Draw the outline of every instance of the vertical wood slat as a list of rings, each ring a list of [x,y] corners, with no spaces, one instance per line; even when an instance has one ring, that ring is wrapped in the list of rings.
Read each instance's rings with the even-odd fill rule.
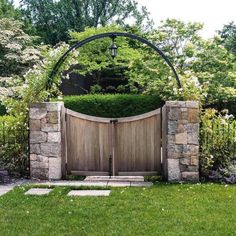
[[[75,171],[99,171],[108,172],[109,170],[109,124],[90,121],[82,119],[68,115],[67,124],[67,132],[68,136],[67,140],[68,154],[68,172]]]
[[[117,123],[116,126],[116,140],[117,138],[116,146],[116,159],[118,168],[118,172],[139,172],[156,171],[160,174],[161,170],[161,118],[159,113],[154,116],[139,120],[129,122]]]
[[[61,141],[62,144],[61,149],[62,147],[61,154],[62,152],[61,162],[62,178],[65,178],[67,174],[66,171],[67,155],[67,143],[66,124],[66,110],[64,106],[64,104],[61,110]]]
[[[168,129],[166,120],[167,118],[166,111],[166,107],[165,105],[162,109],[162,128],[161,126],[162,132],[162,161],[161,159],[162,167],[162,174],[165,179],[169,178],[168,177],[167,175],[168,175],[166,171],[164,170],[167,170],[167,160],[166,156],[167,152],[167,133]]]

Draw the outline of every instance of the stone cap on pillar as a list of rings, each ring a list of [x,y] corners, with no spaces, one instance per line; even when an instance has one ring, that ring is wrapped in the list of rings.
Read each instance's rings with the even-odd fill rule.
[[[199,102],[197,101],[166,101],[165,104],[166,106],[177,107],[182,107],[195,108],[199,108]]]

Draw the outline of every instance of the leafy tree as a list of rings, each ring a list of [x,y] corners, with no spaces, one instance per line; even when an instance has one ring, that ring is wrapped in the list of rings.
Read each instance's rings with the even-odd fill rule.
[[[162,57],[161,57],[148,47],[142,47],[143,51],[141,59],[135,61],[132,68],[128,72],[130,79],[130,84],[139,86],[133,86],[137,92],[152,94],[155,93],[159,94],[164,100],[173,99],[200,99],[200,91],[195,87],[196,77],[191,73],[186,73],[189,69],[189,64],[193,56],[193,53],[196,49],[199,43],[200,37],[197,32],[202,29],[202,25],[198,23],[186,23],[173,19],[166,19],[157,29],[146,35],[149,40],[160,49],[161,49],[173,64],[179,75],[184,89],[178,90],[176,80],[174,77],[173,73]]]
[[[220,31],[219,32],[221,36],[223,39],[223,44],[229,51],[235,55],[236,55],[236,24],[233,22],[230,23],[225,25],[224,25],[222,30]]]
[[[107,38],[94,41],[82,47],[74,52],[74,60],[71,67],[67,72],[70,73],[74,71],[80,74],[87,75],[91,74],[96,82],[93,92],[97,92],[101,89],[100,82],[103,76],[103,72],[109,68],[123,68],[123,76],[129,80],[129,85],[124,88],[119,88],[120,91],[131,91],[135,93],[157,94],[161,96],[163,100],[174,99],[196,99],[200,100],[206,105],[223,103],[227,101],[236,101],[236,77],[235,66],[232,55],[221,45],[221,40],[217,37],[210,40],[205,40],[200,37],[198,33],[203,27],[200,23],[184,23],[180,21],[170,19],[166,21],[156,30],[142,36],[147,38],[164,51],[176,68],[181,80],[183,88],[178,89],[173,73],[162,58],[151,49],[144,45],[133,40],[118,37],[115,42],[118,46],[118,56],[113,60],[109,53],[109,47],[111,44],[111,39]],[[70,33],[72,43],[79,41],[90,36],[98,33],[116,31],[123,31],[123,29],[114,25],[96,28],[88,28],[83,32],[80,33],[72,31]],[[136,30],[128,28],[129,31]],[[69,78],[69,74],[64,76]],[[141,34],[138,30],[136,33]]]
[[[14,8],[13,3],[13,1],[9,0],[0,0],[0,18],[12,18],[19,19],[20,15],[20,11]]]
[[[228,53],[226,49],[220,45],[220,39],[216,37],[210,40],[205,40],[200,37],[198,33],[203,25],[196,23],[184,23],[180,21],[168,19],[158,29],[151,33],[148,37],[152,42],[165,52],[176,68],[182,83],[183,89],[177,90],[173,74],[161,58],[156,55],[149,49],[144,49],[143,58],[137,60],[128,73],[129,74],[131,83],[139,85],[139,91],[147,93],[158,93],[162,96],[164,100],[184,98],[187,99],[201,99],[204,104],[212,104],[221,103],[227,101],[236,101],[236,74],[233,54]]]
[[[23,79],[23,75],[41,58],[39,50],[35,48],[33,44],[35,37],[30,36],[26,34],[23,30],[23,25],[21,22],[6,18],[2,18],[0,21],[0,99],[7,95],[14,95],[14,92],[17,87],[22,85]]]
[[[92,76],[94,81],[96,84],[94,92],[98,92],[101,87],[101,81],[103,76],[103,72],[107,70],[112,70],[113,74],[117,72],[128,70],[134,60],[141,57],[140,51],[136,50],[134,47],[130,46],[130,40],[123,37],[119,37],[114,40],[118,47],[118,52],[117,56],[113,59],[110,54],[109,48],[113,41],[109,38],[105,38],[96,40],[85,45],[77,50],[78,55],[77,60],[73,63],[79,65],[79,67],[71,67],[72,69],[75,68],[76,72],[83,75],[88,75]],[[115,25],[110,25],[110,26],[95,28],[88,28],[83,32],[70,32],[71,42],[75,42],[80,41],[95,34],[118,31],[119,33],[125,30]],[[123,72],[123,78],[125,75]]]
[[[87,27],[92,27],[105,26],[111,23],[116,23],[120,25],[125,25],[125,20],[131,17],[135,20],[135,24],[142,26],[146,19],[150,26],[149,14],[144,6],[141,10],[138,10],[137,3],[135,0],[71,0],[61,0],[57,1],[49,0],[43,0],[39,1],[35,0],[23,0],[21,8],[25,17],[25,21],[32,24],[35,28],[30,30],[42,37],[43,41],[48,44],[55,44],[60,41],[68,41],[69,39],[68,31],[71,30],[81,32]]]
[[[216,104],[228,102],[236,102],[236,73],[234,60],[234,56],[227,51],[221,44],[220,39],[216,36],[215,38],[201,42],[201,48],[199,47],[194,53],[195,59],[192,64],[191,69],[198,79],[200,85],[204,91],[205,95],[205,104]]]

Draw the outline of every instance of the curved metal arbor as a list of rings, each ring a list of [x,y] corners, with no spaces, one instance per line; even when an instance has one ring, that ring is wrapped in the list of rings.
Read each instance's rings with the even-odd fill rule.
[[[87,38],[83,40],[76,43],[72,46],[63,54],[55,65],[49,77],[48,86],[49,88],[52,83],[53,76],[55,76],[63,62],[64,62],[70,53],[72,51],[79,48],[88,43],[95,40],[108,37],[115,37],[120,36],[129,38],[140,41],[141,42],[147,45],[156,51],[166,62],[173,72],[179,88],[182,88],[181,83],[177,73],[174,67],[170,61],[164,53],[157,47],[153,44],[147,40],[143,38],[133,34],[121,32],[110,32],[108,33],[98,34]]]

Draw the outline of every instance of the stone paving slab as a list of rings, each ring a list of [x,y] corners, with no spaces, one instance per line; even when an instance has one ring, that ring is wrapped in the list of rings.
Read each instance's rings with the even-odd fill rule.
[[[2,186],[0,186],[0,196],[2,196],[12,190],[14,187]]]
[[[84,186],[95,186],[106,187],[107,185],[107,181],[98,181],[96,182],[92,181],[94,182],[85,181],[87,182],[83,181],[52,181],[50,182],[45,182],[41,183],[42,185],[57,186],[73,186],[77,187]]]
[[[69,192],[68,195],[69,196],[109,196],[111,191],[109,190],[73,190]]]
[[[132,187],[149,187],[153,185],[153,183],[151,182],[131,182],[130,185]]]
[[[120,181],[122,182],[114,181],[108,181],[108,182],[107,186],[114,187],[130,187],[130,183],[132,182],[126,182]]]
[[[26,184],[32,182],[31,180],[25,179],[11,179],[11,183],[9,184],[0,184],[0,196],[2,196],[12,190],[13,190],[13,188],[17,186],[21,186],[22,184]]]
[[[113,187],[139,187],[137,186],[144,187],[148,187],[153,185],[152,182],[134,181],[118,181],[114,180],[106,181],[68,181],[60,180],[62,181],[46,181],[38,183],[39,182],[35,183],[40,185],[57,186],[62,186],[67,187],[65,186],[76,187],[84,186],[99,187],[108,187],[106,186]]]
[[[26,193],[25,191],[25,195],[46,195],[50,193],[53,189],[41,188],[31,188],[33,189],[29,189]]]
[[[127,182],[131,181],[134,182],[138,181],[136,182],[142,182],[144,181],[144,177],[142,176],[110,176],[112,177],[108,176],[87,176],[84,181],[116,181],[120,182],[122,181]]]

